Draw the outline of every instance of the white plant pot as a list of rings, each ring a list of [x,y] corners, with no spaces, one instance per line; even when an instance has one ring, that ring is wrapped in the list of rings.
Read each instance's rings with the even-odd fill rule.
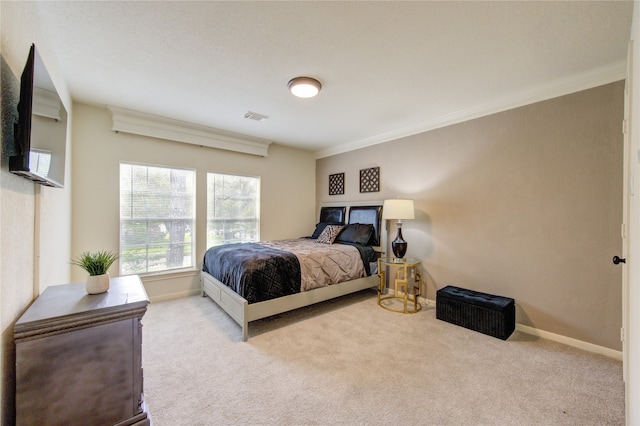
[[[110,278],[109,273],[104,274],[92,276],[88,276],[86,282],[86,289],[87,293],[92,294],[99,294],[108,291],[110,282]]]

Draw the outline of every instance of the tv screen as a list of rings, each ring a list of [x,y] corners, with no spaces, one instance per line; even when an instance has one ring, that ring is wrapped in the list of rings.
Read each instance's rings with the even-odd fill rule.
[[[15,138],[17,155],[10,156],[10,172],[22,176],[39,184],[62,188],[64,184],[67,129],[67,113],[49,74],[40,57],[34,45],[32,45],[21,79],[20,99],[18,105],[19,116],[15,131]]]

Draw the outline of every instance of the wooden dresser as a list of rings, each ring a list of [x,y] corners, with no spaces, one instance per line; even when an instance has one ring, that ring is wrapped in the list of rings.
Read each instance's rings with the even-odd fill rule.
[[[13,327],[16,347],[16,425],[151,425],[151,419],[144,404],[142,358],[142,318],[150,301],[138,276],[112,277],[109,292],[95,295],[87,295],[84,283],[50,286],[39,296]]]

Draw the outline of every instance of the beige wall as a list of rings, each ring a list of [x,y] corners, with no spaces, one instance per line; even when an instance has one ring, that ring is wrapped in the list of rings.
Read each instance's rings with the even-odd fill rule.
[[[119,251],[119,165],[121,161],[196,169],[197,253],[198,269],[205,251],[206,207],[206,172],[217,172],[261,176],[261,240],[297,238],[313,231],[315,212],[315,160],[312,153],[283,147],[274,144],[270,145],[268,158],[139,136],[111,131],[112,122],[111,113],[106,109],[74,103],[73,198],[73,227],[72,250],[74,256],[83,251],[103,249]],[[177,297],[198,292],[200,286],[197,271],[142,278],[150,298],[156,300]],[[78,268],[72,268],[73,280],[84,280],[84,273]],[[109,272],[117,276],[119,266],[115,264]]]
[[[1,388],[0,424],[13,424],[15,415],[14,400],[15,367],[13,332],[13,326],[37,294],[50,284],[69,282],[69,268],[71,232],[71,195],[69,167],[66,171],[64,189],[41,187],[8,172],[8,157],[13,154],[13,125],[17,118],[17,106],[19,95],[19,81],[31,44],[35,44],[69,113],[71,122],[70,97],[64,80],[60,74],[56,54],[51,45],[36,3],[32,2],[11,2],[1,1],[0,6],[1,49],[2,59],[1,74],[2,106],[2,134],[0,176],[0,311],[2,344],[1,359]],[[67,164],[70,164],[70,138],[67,142]]]
[[[623,115],[623,81],[405,138],[317,160],[317,202],[405,197],[415,199],[416,220],[404,222],[403,235],[409,244],[408,255],[423,260],[424,284],[429,299],[435,299],[437,289],[449,284],[511,297],[517,301],[517,323],[620,351],[621,303],[621,271],[611,263],[611,257],[620,252],[621,244],[623,140],[621,130]],[[365,195],[358,192],[359,169],[381,166],[381,192]],[[346,192],[340,196],[328,196],[328,174],[346,173]],[[391,240],[395,234],[395,224],[391,225]]]

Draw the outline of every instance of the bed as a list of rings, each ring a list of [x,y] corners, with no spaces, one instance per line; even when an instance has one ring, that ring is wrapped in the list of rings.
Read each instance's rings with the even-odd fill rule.
[[[324,204],[320,207],[318,223],[310,236],[294,240],[271,241],[258,243],[242,243],[211,247],[204,256],[201,274],[202,297],[211,297],[241,328],[243,341],[248,340],[248,323],[253,321],[366,289],[379,286],[375,261],[385,246],[384,222],[382,218],[382,203],[366,203]]]

